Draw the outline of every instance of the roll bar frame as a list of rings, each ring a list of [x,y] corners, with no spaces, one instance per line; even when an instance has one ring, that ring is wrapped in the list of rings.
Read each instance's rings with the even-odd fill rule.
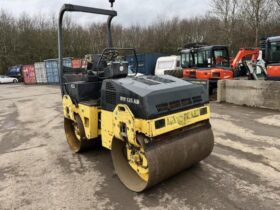
[[[63,95],[63,53],[64,50],[63,47],[63,36],[62,29],[63,19],[65,12],[79,12],[95,14],[108,16],[107,23],[108,37],[107,35],[108,43],[108,47],[112,49],[113,44],[112,37],[111,28],[111,24],[112,20],[116,15],[117,17],[117,12],[114,10],[108,10],[96,8],[88,7],[77,5],[68,4],[64,4],[60,10],[59,14],[58,25],[58,53],[59,59],[58,63],[59,71],[59,78],[61,90],[61,94]]]

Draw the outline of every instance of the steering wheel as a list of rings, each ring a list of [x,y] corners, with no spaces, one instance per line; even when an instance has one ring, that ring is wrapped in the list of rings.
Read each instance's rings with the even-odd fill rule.
[[[108,62],[111,61],[115,60],[115,57],[116,59],[119,55],[119,52],[116,50],[111,49],[109,50],[104,52],[103,55],[104,60]]]

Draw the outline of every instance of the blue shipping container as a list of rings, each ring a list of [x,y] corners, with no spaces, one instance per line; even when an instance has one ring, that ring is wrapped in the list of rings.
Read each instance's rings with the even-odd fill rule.
[[[46,74],[48,83],[53,84],[59,83],[59,76],[58,63],[58,59],[49,59],[44,61],[45,62]],[[72,67],[72,59],[70,58],[64,58],[63,61],[63,65],[67,67]]]
[[[137,54],[138,66],[138,73],[141,73],[147,75],[154,75],[155,68],[156,64],[158,58],[164,56],[164,54],[158,53],[145,53],[143,54]],[[132,71],[135,71],[135,68],[132,66],[135,66],[135,57],[134,55],[130,55],[126,57],[129,64],[129,66],[131,66]]]

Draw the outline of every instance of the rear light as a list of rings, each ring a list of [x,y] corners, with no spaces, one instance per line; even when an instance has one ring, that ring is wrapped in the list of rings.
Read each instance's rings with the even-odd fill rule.
[[[212,77],[220,78],[221,74],[220,76],[220,72],[214,72],[213,74],[212,72]]]

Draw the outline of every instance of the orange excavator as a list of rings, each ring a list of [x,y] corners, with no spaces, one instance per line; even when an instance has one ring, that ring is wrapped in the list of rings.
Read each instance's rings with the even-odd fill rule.
[[[201,45],[187,48],[181,51],[181,58],[183,70],[183,77],[188,78],[194,78],[200,80],[208,80],[210,85],[210,89],[216,87],[217,80],[222,79],[231,79],[234,77],[248,76],[248,79],[253,80],[257,80],[261,78],[268,80],[280,81],[280,36],[273,37],[269,37],[261,40],[260,48],[241,48],[233,60],[234,61],[230,61],[227,46],[211,46]]]
[[[258,80],[260,74],[264,76],[266,80],[271,80],[280,81],[280,36],[276,37],[270,37],[266,39],[261,40],[261,48],[241,48],[232,62],[231,67],[234,71],[236,77],[248,75],[248,79],[253,79]]]
[[[265,40],[263,40],[261,44],[261,48],[263,53],[263,59],[265,60],[266,64],[266,74],[267,72],[266,79],[269,80],[273,80],[280,81],[280,36],[276,36],[278,37],[270,37]]]
[[[234,69],[238,68],[238,66],[241,60],[246,57],[250,56],[252,61],[256,61],[258,59],[260,50],[259,48],[241,48],[234,59],[231,65],[232,68]]]
[[[190,44],[185,46],[185,49],[181,50],[181,63],[183,70],[183,77],[186,78],[201,80],[205,80],[209,81],[209,89],[211,95],[213,90],[217,88],[217,81],[223,79],[233,79],[233,72],[230,67],[230,61],[228,48],[227,46],[217,45],[209,46],[206,44],[200,44],[194,43],[196,44]]]
[[[250,64],[255,63],[253,64],[257,64],[258,59],[260,56],[260,49],[258,48],[241,48],[238,52],[235,57],[231,63],[231,68],[233,69],[234,73],[234,77],[239,77],[248,76],[248,79],[254,79],[254,69],[253,71],[250,67]]]
[[[181,51],[181,59],[183,70],[183,77],[187,77],[199,79],[212,80],[216,81],[220,79],[230,79],[233,77],[233,73],[230,68],[230,64],[228,48],[225,46],[216,45],[214,46],[204,46],[202,47],[185,49]]]

